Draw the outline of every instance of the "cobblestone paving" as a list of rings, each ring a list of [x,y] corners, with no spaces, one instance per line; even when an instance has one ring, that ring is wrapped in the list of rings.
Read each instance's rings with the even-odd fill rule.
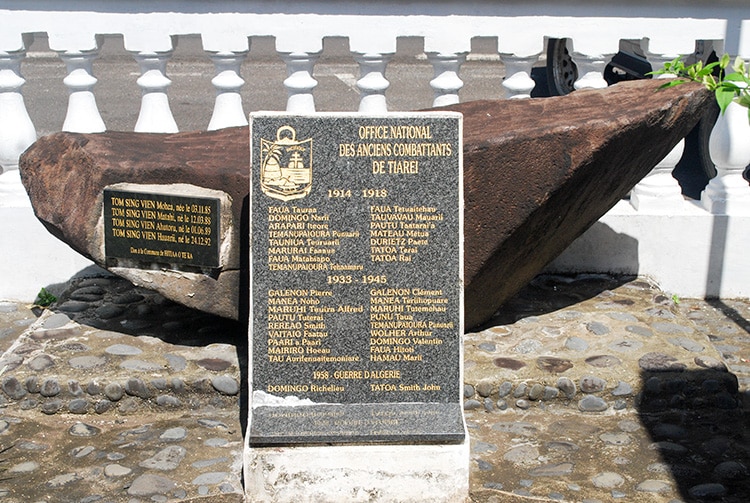
[[[641,278],[625,282],[604,276],[554,277],[539,277],[506,306],[486,329],[466,335],[465,407],[472,441],[472,496],[474,501],[677,502],[717,501],[738,503],[750,501],[750,429],[747,415],[750,408],[750,304],[746,301],[714,301],[680,300],[662,292]]]
[[[156,502],[177,501],[238,502],[244,500],[241,478],[243,444],[240,411],[246,402],[241,398],[246,348],[241,324],[193,311],[113,276],[73,281],[51,309],[42,311],[9,302],[0,302],[0,343],[6,351],[0,359],[0,446],[11,448],[1,455],[0,502]]]
[[[490,324],[465,336],[465,408],[472,444],[471,501],[666,502],[750,502],[750,302],[744,300],[700,301],[674,298],[640,278],[541,276],[504,307]],[[0,303],[0,447],[8,449],[0,455],[0,502],[90,502],[243,501],[241,481],[243,410],[246,405],[246,337],[243,325],[192,311],[113,276],[73,280],[50,310],[41,311],[13,302]]]

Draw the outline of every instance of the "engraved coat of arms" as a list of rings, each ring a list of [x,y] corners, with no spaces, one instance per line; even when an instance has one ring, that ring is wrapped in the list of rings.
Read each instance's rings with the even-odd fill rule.
[[[312,139],[297,141],[295,129],[290,126],[286,125],[278,128],[275,141],[268,140],[261,138],[261,156],[260,179],[261,189],[267,196],[284,201],[288,201],[303,198],[309,194],[312,184]]]

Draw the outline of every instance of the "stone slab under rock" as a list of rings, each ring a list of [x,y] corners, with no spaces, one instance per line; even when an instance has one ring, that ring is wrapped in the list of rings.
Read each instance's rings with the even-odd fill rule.
[[[538,100],[510,100],[471,102],[447,108],[464,113],[465,266],[465,327],[473,327],[489,319],[501,304],[526,284],[575,239],[601,217],[644,176],[692,129],[713,97],[699,85],[686,85],[658,91],[659,82],[642,81],[619,84],[603,90],[579,91],[568,96]],[[222,268],[212,275],[159,270],[130,274],[128,279],[193,308],[236,319],[246,310],[248,233],[246,203],[249,186],[249,144],[247,128],[231,128],[217,131],[158,134],[110,132],[98,134],[59,133],[39,139],[21,158],[19,169],[37,216],[53,234],[84,255],[103,265],[102,244],[95,236],[102,213],[102,191],[108,186],[119,183],[169,185],[177,182],[225,192],[232,201],[231,247]],[[119,268],[115,272],[124,276],[130,273]]]

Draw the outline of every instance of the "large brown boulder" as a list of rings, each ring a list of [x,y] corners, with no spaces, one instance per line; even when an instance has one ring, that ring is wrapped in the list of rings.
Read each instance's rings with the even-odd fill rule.
[[[511,102],[472,102],[450,107],[464,114],[465,275],[466,328],[485,322],[502,303],[519,290],[628,193],[698,122],[713,96],[700,85],[680,86],[658,91],[663,82],[647,80],[615,85],[603,90],[578,91],[565,97]]]
[[[564,97],[544,99],[470,102],[447,108],[464,113],[465,276],[466,328],[488,320],[497,308],[613,206],[683,138],[698,121],[712,96],[699,85],[686,85],[658,91],[659,81],[641,81],[617,85],[603,90],[579,91]],[[212,132],[152,134],[110,132],[99,134],[60,133],[39,139],[20,159],[21,174],[37,216],[51,232],[76,250],[104,266],[100,239],[94,239],[102,214],[102,191],[106,186],[126,182],[142,184],[181,183],[223,191],[232,199],[231,252],[216,275],[168,271],[149,271],[147,281],[137,274],[128,278],[190,307],[232,318],[239,316],[245,286],[247,238],[246,206],[249,183],[249,141],[247,128],[233,128]],[[114,271],[127,276],[127,269]]]
[[[244,257],[240,250],[247,250],[248,240],[240,241],[247,232],[247,222],[243,222],[245,233],[240,232],[249,185],[249,135],[247,127],[208,132],[194,132],[174,134],[157,134],[118,132],[95,134],[58,133],[41,138],[24,153],[19,165],[23,182],[29,194],[36,215],[49,231],[84,256],[141,286],[156,290],[170,299],[196,309],[235,319],[239,316],[240,286],[244,281],[241,273]],[[185,184],[225,192],[231,199],[231,245],[220,270],[212,275],[184,271],[150,270],[122,267],[108,267],[105,261],[102,237],[102,192],[105,187],[126,182],[137,184]]]

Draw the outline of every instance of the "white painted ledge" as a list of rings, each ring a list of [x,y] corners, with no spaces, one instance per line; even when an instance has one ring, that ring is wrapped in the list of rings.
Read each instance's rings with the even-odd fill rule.
[[[645,275],[655,280],[663,290],[685,297],[695,298],[712,297],[731,298],[750,297],[750,263],[747,258],[750,244],[750,216],[732,216],[711,214],[702,209],[697,201],[687,200],[668,214],[635,211],[627,201],[621,201],[547,267],[545,272],[560,273],[573,273],[592,272]]]
[[[25,191],[8,195],[0,203],[0,299],[32,303],[42,287],[48,288],[67,281],[85,269],[93,265],[93,263],[50,234],[34,214]],[[15,170],[0,176],[6,187],[11,184],[11,178],[19,175]]]

